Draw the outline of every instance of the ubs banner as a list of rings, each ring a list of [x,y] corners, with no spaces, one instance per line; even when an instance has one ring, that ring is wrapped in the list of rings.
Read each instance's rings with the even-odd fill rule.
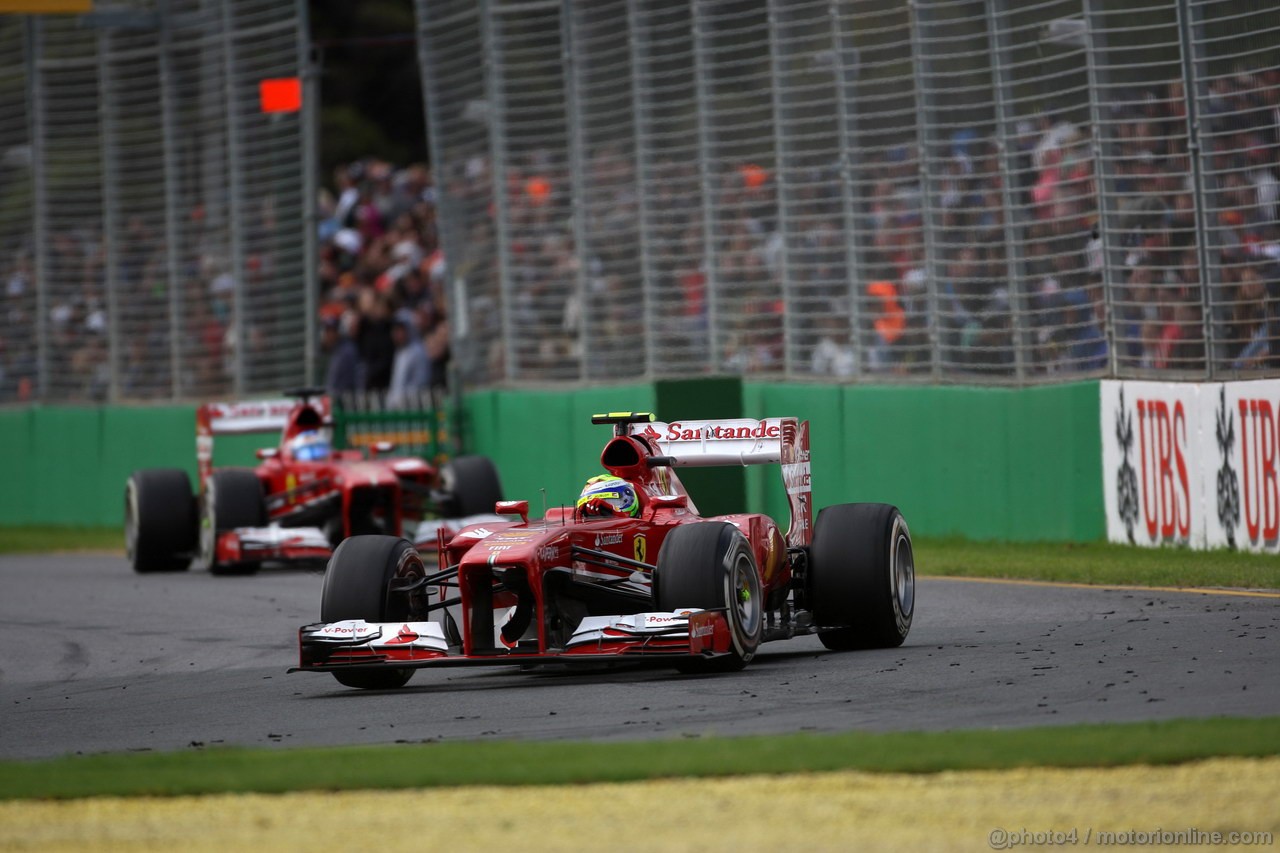
[[[1280,481],[1277,474],[1280,408],[1280,380],[1220,383],[1101,382],[1101,406],[1105,499],[1109,540],[1144,545],[1177,543],[1199,548],[1223,546],[1280,553]]]

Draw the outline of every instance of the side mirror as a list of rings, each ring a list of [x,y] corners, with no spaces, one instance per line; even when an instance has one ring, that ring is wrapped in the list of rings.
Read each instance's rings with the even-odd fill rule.
[[[688,496],[681,494],[679,495],[663,495],[652,497],[650,501],[651,506],[658,508],[683,508],[688,506]]]
[[[278,456],[279,452],[278,448],[269,447],[256,450],[255,455],[260,460],[265,460],[274,458]]]
[[[495,513],[500,514],[519,514],[524,523],[528,523],[528,500],[517,500],[507,501],[498,501],[495,505]]]

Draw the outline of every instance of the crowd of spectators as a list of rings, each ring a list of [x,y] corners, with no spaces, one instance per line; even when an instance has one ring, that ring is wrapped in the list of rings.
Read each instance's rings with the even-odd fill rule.
[[[419,163],[400,169],[385,161],[371,158],[340,166],[334,172],[334,187],[321,198],[320,263],[322,347],[327,356],[325,387],[333,394],[372,392],[383,396],[390,407],[415,406],[424,394],[438,395],[447,385],[451,333],[443,293],[443,256],[439,246],[434,187],[430,170]]]
[[[1007,156],[992,135],[964,128],[930,149],[925,185],[915,140],[863,147],[855,178],[853,247],[846,229],[840,173],[828,162],[788,175],[787,216],[781,216],[777,175],[753,163],[724,164],[705,182],[694,159],[660,155],[646,181],[648,324],[641,314],[640,206],[627,152],[608,146],[591,154],[586,191],[586,251],[576,252],[566,164],[546,149],[508,158],[505,200],[511,287],[485,287],[485,314],[497,317],[503,291],[520,340],[510,343],[490,328],[486,371],[501,378],[509,354],[525,375],[572,379],[611,359],[634,376],[636,333],[647,332],[664,365],[780,374],[791,346],[791,369],[844,378],[856,373],[1014,375],[1087,374],[1115,368],[1203,375],[1208,359],[1237,370],[1279,365],[1280,233],[1275,217],[1280,178],[1280,71],[1217,78],[1202,109],[1204,198],[1199,216],[1182,83],[1120,93],[1103,117],[1101,160],[1094,154],[1094,135],[1080,113],[1038,114],[1017,120]],[[451,191],[480,198],[490,171],[482,155],[452,169]],[[483,236],[483,281],[498,279],[493,229]],[[476,204],[475,232],[500,208]],[[1196,245],[1201,224],[1211,245]],[[1100,211],[1100,195],[1107,195],[1107,220]],[[708,208],[714,233],[707,241]]]
[[[206,221],[204,207],[193,203],[179,226],[182,243],[178,285],[179,327],[174,330],[166,238],[159,213],[130,215],[111,248],[98,218],[71,223],[61,217],[49,231],[45,291],[45,341],[48,364],[47,395],[54,399],[102,401],[112,392],[111,335],[116,335],[116,391],[123,400],[174,396],[202,397],[226,393],[231,383],[231,354],[236,343],[231,324],[233,284],[226,259],[225,230]],[[37,397],[39,334],[33,235],[29,232],[11,257],[4,283],[4,311],[0,321],[0,401],[31,401]],[[272,318],[262,312],[246,319],[246,358],[250,360],[268,353]],[[250,286],[265,287],[263,256],[251,252],[248,258]],[[117,317],[111,321],[108,289],[109,248],[114,251]],[[175,377],[172,341],[176,333],[181,371]]]
[[[863,146],[855,169],[853,234],[846,232],[841,177],[833,163],[788,173],[787,216],[779,216],[778,175],[752,162],[716,163],[705,181],[694,157],[659,156],[646,173],[649,323],[639,322],[639,191],[624,152],[605,148],[590,155],[586,204],[574,205],[564,159],[543,148],[508,158],[504,204],[480,208],[477,222],[506,211],[513,326],[526,332],[513,356],[521,371],[548,379],[591,374],[578,360],[610,351],[586,340],[594,328],[647,329],[664,366],[760,373],[781,372],[790,353],[790,370],[844,377],[860,372],[984,375],[1098,373],[1109,368],[1203,375],[1208,361],[1239,370],[1280,364],[1280,267],[1276,209],[1280,188],[1280,70],[1218,77],[1201,109],[1204,187],[1201,216],[1210,244],[1198,246],[1196,170],[1188,144],[1185,94],[1180,81],[1129,91],[1116,90],[1102,117],[1099,161],[1086,107],[1017,118],[1006,155],[989,129],[963,128],[930,146],[924,184],[916,139]],[[485,159],[454,168],[454,187],[476,196],[465,176],[489,177]],[[576,253],[570,213],[579,207],[588,211],[588,246]],[[490,375],[504,376],[506,345],[498,335],[488,341]],[[619,303],[636,321],[613,324],[607,307]],[[502,289],[492,286],[483,299],[494,316]],[[1098,201],[1103,194],[1109,202],[1105,221]],[[706,239],[708,208],[715,233]]]
[[[1108,368],[1203,375],[1209,360],[1230,371],[1280,367],[1280,69],[1215,77],[1200,104],[1201,161],[1188,144],[1187,101],[1180,81],[1119,94],[1103,111],[1097,141],[1080,110],[1022,116],[1006,155],[988,129],[964,128],[929,144],[925,183],[916,141],[883,138],[858,150],[849,233],[844,184],[834,163],[816,161],[787,175],[788,194],[780,199],[778,174],[753,162],[717,163],[706,177],[694,157],[659,152],[639,183],[631,148],[600,146],[584,162],[588,195],[575,200],[566,155],[542,148],[510,153],[497,199],[489,159],[479,154],[436,170],[369,158],[340,166],[320,201],[319,268],[325,384],[334,393],[375,392],[394,407],[445,389],[453,356],[435,182],[450,197],[459,254],[449,264],[465,291],[467,377],[552,379],[625,377],[643,372],[644,335],[663,369],[706,369],[753,373],[805,372],[844,379],[859,373],[977,375],[1092,373]],[[268,356],[281,319],[249,315],[239,345],[230,324],[235,283],[217,243],[226,225],[208,222],[202,206],[193,204],[181,223],[181,377],[171,377],[169,273],[163,224],[154,217],[131,216],[114,248],[123,314],[116,320],[119,394],[124,397],[226,394],[235,345],[249,362]],[[103,400],[110,383],[105,243],[101,228],[82,225],[50,233],[47,345],[61,397]],[[1,269],[0,400],[31,400],[36,390],[36,286],[32,246],[20,241]],[[268,287],[271,268],[266,255],[249,251],[246,288]]]

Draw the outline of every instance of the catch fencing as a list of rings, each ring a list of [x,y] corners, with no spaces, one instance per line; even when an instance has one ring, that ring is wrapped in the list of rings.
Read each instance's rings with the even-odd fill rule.
[[[612,380],[721,373],[817,380],[1029,383],[1101,376],[1185,379],[1269,375],[1280,373],[1280,18],[1270,3],[1231,0],[417,0],[420,54],[458,364],[469,384]]]
[[[261,83],[299,77],[309,57],[305,0],[130,0],[109,4],[88,15],[0,16],[0,347],[0,402],[194,399],[272,391],[303,383],[314,355],[315,294],[305,285],[315,249],[303,206],[314,198],[314,147],[305,132],[304,112],[262,110]]]

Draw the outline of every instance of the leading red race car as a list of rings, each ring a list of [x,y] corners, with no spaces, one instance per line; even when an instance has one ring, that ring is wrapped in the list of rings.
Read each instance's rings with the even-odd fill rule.
[[[749,663],[761,643],[815,632],[830,650],[899,646],[913,622],[914,555],[907,524],[895,506],[872,503],[839,504],[823,509],[812,524],[808,421],[784,418],[655,423],[647,413],[612,413],[593,417],[593,423],[613,424],[615,434],[602,451],[601,464],[610,474],[633,485],[640,507],[635,515],[588,516],[589,507],[550,510],[542,520],[529,521],[527,501],[501,502],[495,509],[521,520],[469,526],[453,535],[439,533],[438,568],[429,568],[411,542],[391,536],[356,536],[341,543],[329,563],[323,585],[320,622],[300,628],[300,671],[330,671],[342,685],[359,688],[392,688],[404,685],[418,668],[431,666],[595,662],[623,659],[667,659],[683,671],[736,670]],[[682,466],[771,464],[780,464],[792,515],[785,535],[766,514],[738,514],[702,519],[675,472]]]
[[[133,568],[140,573],[185,570],[196,557],[215,574],[252,574],[265,562],[327,560],[338,543],[352,535],[377,533],[409,537],[426,548],[434,547],[439,529],[458,529],[474,521],[494,519],[492,509],[502,496],[498,474],[491,460],[480,456],[458,456],[439,468],[417,457],[391,456],[392,444],[377,441],[366,450],[335,450],[329,446],[330,404],[322,389],[298,389],[283,400],[204,404],[196,412],[196,441],[200,494],[193,494],[187,473],[180,469],[149,469],[135,472],[127,481],[125,497],[126,551]],[[279,445],[256,451],[261,463],[255,468],[214,468],[212,463],[215,434],[280,431]]]

